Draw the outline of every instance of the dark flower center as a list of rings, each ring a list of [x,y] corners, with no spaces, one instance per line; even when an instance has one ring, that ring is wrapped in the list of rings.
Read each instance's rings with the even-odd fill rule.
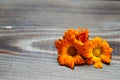
[[[77,50],[74,46],[70,46],[67,51],[68,54],[72,56],[75,56],[77,54]]]

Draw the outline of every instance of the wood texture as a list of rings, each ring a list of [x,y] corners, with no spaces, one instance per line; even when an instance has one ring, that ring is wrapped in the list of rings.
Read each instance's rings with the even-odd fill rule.
[[[90,1],[68,0],[28,0],[0,0],[0,54],[0,80],[51,80],[49,79],[56,80],[119,80],[120,67],[120,11],[120,2],[118,1]],[[54,46],[54,42],[56,39],[61,38],[65,30],[66,30],[71,27],[76,29],[80,26],[81,27],[88,28],[89,30],[90,35],[90,39],[96,36],[98,36],[102,37],[108,41],[113,49],[114,49],[112,54],[113,56],[112,60],[111,65],[104,65],[103,69],[94,69],[93,66],[89,66],[85,65],[81,66],[76,66],[74,70],[72,70],[66,67],[60,66],[58,64],[56,60],[57,56],[57,52]],[[8,53],[6,54],[1,54],[3,53]]]

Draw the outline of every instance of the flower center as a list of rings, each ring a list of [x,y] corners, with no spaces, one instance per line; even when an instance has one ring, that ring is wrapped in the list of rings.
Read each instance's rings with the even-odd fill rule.
[[[70,46],[67,51],[68,54],[72,56],[75,56],[77,54],[77,50],[74,46]]]
[[[94,56],[99,57],[101,54],[101,49],[99,48],[94,48],[92,52]]]

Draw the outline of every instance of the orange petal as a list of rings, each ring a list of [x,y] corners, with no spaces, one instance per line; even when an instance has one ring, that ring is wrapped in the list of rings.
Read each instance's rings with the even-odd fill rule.
[[[78,56],[74,57],[74,60],[75,64],[84,64],[85,62],[81,56],[77,55]]]
[[[63,39],[59,39],[55,41],[55,45],[57,49],[61,48],[65,46],[68,46],[69,45],[67,41]]]
[[[103,66],[102,67],[102,62],[100,61],[101,62],[96,62],[94,63],[94,67],[97,68],[101,69]]]
[[[113,49],[108,47],[106,49],[104,46],[103,51],[103,52],[107,53],[111,53]]]
[[[64,65],[65,63],[65,58],[68,56],[66,55],[60,55],[60,57],[59,55],[57,59],[60,65]]]
[[[111,61],[111,60],[108,56],[102,55],[100,57],[103,63],[105,63],[109,64]]]
[[[94,63],[94,67],[97,68],[102,68],[103,67],[102,64],[101,59],[98,57],[96,61]]]
[[[93,42],[95,41],[93,41],[92,40],[88,42],[87,45],[88,48],[93,49],[96,45],[97,44]]]
[[[74,67],[72,61],[72,57],[71,56],[67,56],[65,59],[65,65],[73,69]]]
[[[87,36],[85,32],[84,32],[80,34],[79,33],[80,39],[79,40],[83,42],[83,43],[88,41],[88,34]]]
[[[93,64],[93,62],[92,58],[88,58],[90,59],[86,59],[86,63],[89,65]]]
[[[100,44],[104,47],[109,47],[109,45],[106,40],[103,40],[102,44]]]
[[[98,60],[98,58],[94,56],[92,58],[93,62],[99,61]]]
[[[59,39],[55,41],[55,44],[57,48],[61,46],[62,45],[62,41],[64,40],[61,39]]]
[[[85,58],[90,58],[94,55],[90,52],[91,53],[87,52],[89,53],[82,53],[81,55]]]
[[[77,64],[77,60],[76,57],[73,57],[74,63]]]
[[[102,41],[102,38],[98,37],[95,37],[93,40],[94,43],[96,44],[95,47],[100,47],[102,43],[103,39]]]
[[[102,53],[102,55],[106,56],[111,59],[112,55],[111,57],[111,53]]]
[[[75,61],[71,60],[71,68],[74,69],[74,62]]]

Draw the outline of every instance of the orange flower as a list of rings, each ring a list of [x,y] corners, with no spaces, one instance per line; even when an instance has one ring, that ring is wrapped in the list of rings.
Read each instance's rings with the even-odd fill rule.
[[[69,67],[73,69],[74,69],[74,65],[76,64],[76,65],[80,64],[84,64],[84,61],[80,55],[79,50],[78,52],[78,47],[82,46],[78,44],[73,44],[73,42],[68,42],[68,41],[64,39],[60,39],[55,42],[56,47],[58,50],[58,58],[57,59],[60,65],[64,65]]]
[[[78,28],[78,30],[75,30],[71,28],[69,30],[66,31],[63,38],[66,38],[67,40],[73,40],[77,42],[78,40],[81,41],[83,43],[88,41],[88,30],[83,28]],[[77,41],[76,40],[77,40]]]
[[[58,39],[60,40],[55,41],[55,45],[58,51],[58,57],[57,59],[60,65],[64,65],[69,67],[73,69],[74,69],[74,65],[83,64],[85,63],[82,57],[80,56],[81,54],[79,50],[80,48],[83,44],[84,41],[85,43],[88,39],[88,31],[83,29],[76,30],[70,29],[66,31],[64,36],[63,39]]]
[[[82,54],[83,57],[86,58],[86,63],[89,64],[94,64],[94,67],[97,68],[102,68],[102,62],[108,64],[109,64],[111,60],[111,56],[112,48],[110,48],[109,44],[104,40],[101,39],[103,38],[97,37],[92,40],[85,43],[81,50]]]

